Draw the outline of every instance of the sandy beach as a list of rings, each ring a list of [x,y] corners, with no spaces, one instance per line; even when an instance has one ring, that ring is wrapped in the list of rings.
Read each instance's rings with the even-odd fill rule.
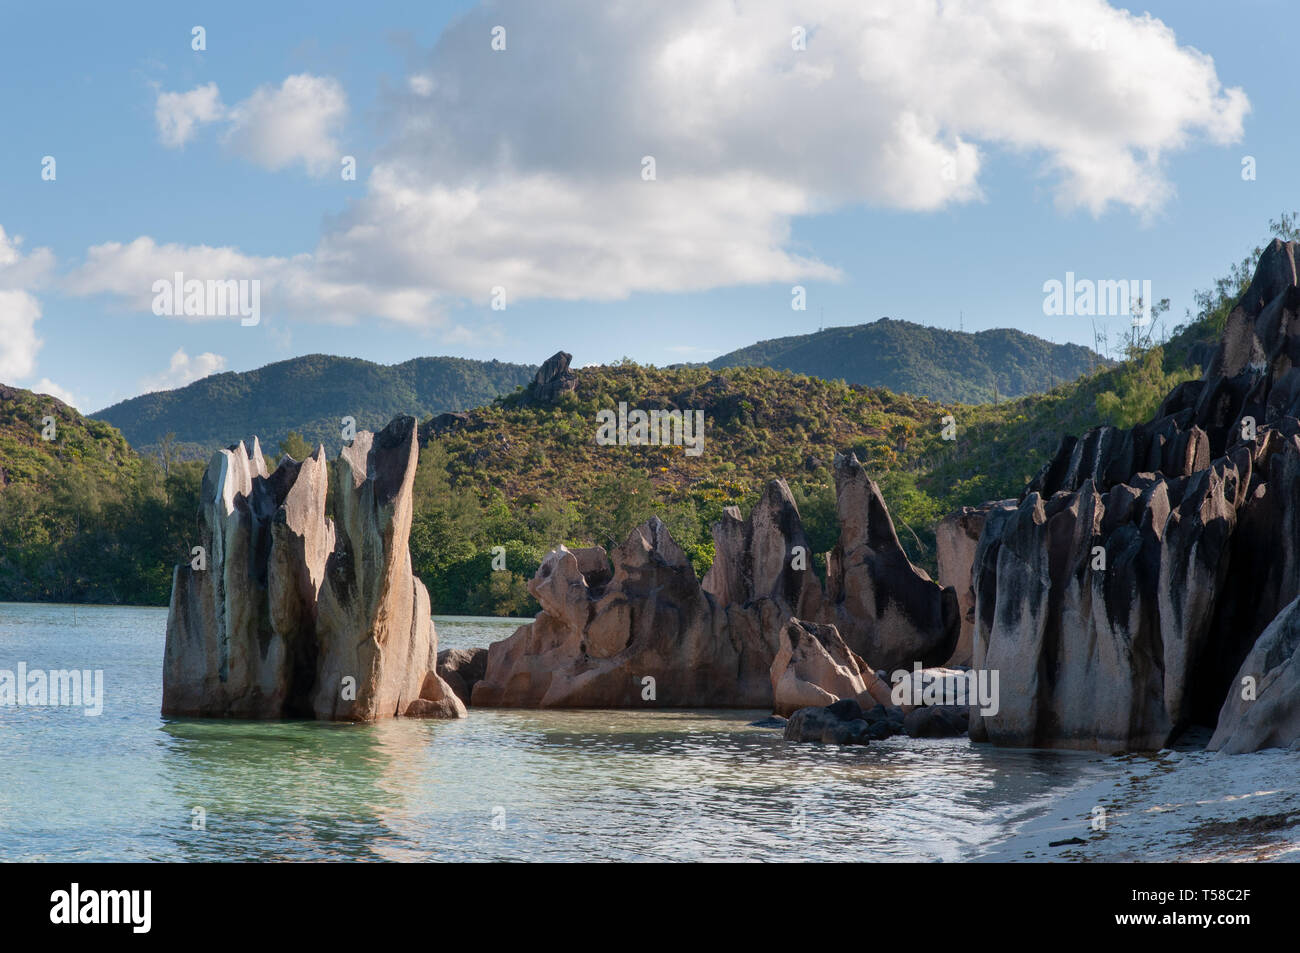
[[[1226,756],[1202,751],[1165,750],[1149,755],[1126,755],[1113,758],[1114,774],[1105,780],[1087,784],[1049,802],[1037,804],[1012,824],[1011,834],[975,859],[982,862],[1060,861],[1103,862],[1210,861],[1300,861],[1300,752],[1272,749],[1251,754]]]

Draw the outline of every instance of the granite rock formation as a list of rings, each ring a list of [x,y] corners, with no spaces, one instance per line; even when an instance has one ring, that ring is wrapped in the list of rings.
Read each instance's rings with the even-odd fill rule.
[[[469,706],[473,686],[482,679],[486,669],[488,649],[480,647],[468,649],[446,649],[439,652],[437,659],[437,673],[442,678],[464,705]]]
[[[870,665],[938,664],[950,657],[960,629],[955,592],[940,588],[906,559],[878,489],[853,455],[836,458],[841,537],[828,559],[829,587],[824,591],[812,568],[813,554],[788,485],[774,479],[745,520],[731,507],[713,528],[716,557],[702,581],[658,518],[637,528],[609,559],[600,547],[573,552],[561,547],[545,559],[528,587],[543,609],[533,622],[489,648],[485,674],[470,693],[473,705],[513,707],[768,707],[778,700],[781,710],[882,689]],[[776,668],[784,637],[798,642]]]
[[[489,647],[486,671],[471,693],[474,706],[535,707],[766,707],[771,699],[769,672],[776,648],[775,627],[768,636],[762,625],[728,626],[729,619],[701,587],[691,563],[657,517],[637,528],[612,554],[612,565],[601,547],[574,551],[561,547],[547,555],[528,587],[543,609],[532,623]]]
[[[781,631],[777,653],[770,670],[775,715],[788,716],[803,707],[824,707],[847,697],[867,707],[878,704],[891,704],[889,688],[845,643],[834,626],[805,622],[792,617]]]
[[[849,647],[877,667],[885,670],[910,669],[916,661],[927,667],[942,665],[953,655],[960,632],[960,612],[956,590],[941,587],[910,562],[898,539],[895,528],[878,486],[869,478],[855,454],[836,456],[835,473],[840,539],[828,557],[825,603],[820,613],[804,612],[804,616],[835,624]]]
[[[1216,727],[1214,746],[1233,751],[1293,743],[1300,736],[1295,711],[1291,606],[1300,592],[1300,290],[1297,286],[1296,244],[1274,241],[1262,255],[1252,283],[1231,312],[1222,338],[1202,378],[1174,388],[1150,422],[1125,430],[1099,426],[1078,439],[1067,437],[1016,505],[996,504],[988,510],[972,566],[975,608],[972,656],[975,667],[1000,670],[1002,698],[998,714],[972,718],[971,736],[1001,744],[1127,750],[1165,747],[1191,726]],[[1260,682],[1257,700],[1237,700],[1238,682],[1248,674]]]
[[[971,579],[977,547],[989,509],[998,504],[987,503],[977,507],[964,507],[940,521],[936,528],[936,549],[939,586],[953,588],[957,598],[960,623],[960,633],[952,655],[945,665],[971,665],[974,627],[975,590]]]
[[[201,562],[176,567],[167,627],[162,711],[170,715],[259,718],[305,717],[362,721],[396,715],[463,716],[464,707],[436,672],[436,644],[427,591],[412,572],[407,544],[411,517],[411,493],[418,451],[414,417],[398,417],[377,435],[364,431],[341,454],[335,473],[335,522],[325,517],[328,474],[323,447],[301,463],[287,458],[269,475],[256,439],[251,454],[241,444],[213,455],[203,479],[200,508]]]
[[[826,706],[800,708],[791,715],[784,729],[783,737],[786,742],[809,742],[823,744],[847,744],[866,745],[882,735],[872,731],[873,726],[855,700],[845,699]]]
[[[576,389],[577,376],[570,368],[572,354],[561,351],[553,355],[544,362],[524,396],[523,401],[524,405],[544,405],[554,403],[563,394]]]
[[[1246,752],[1272,747],[1300,748],[1300,597],[1288,604],[1259,637],[1234,679],[1220,714],[1216,730],[1208,746],[1210,750],[1220,750],[1230,754]]]

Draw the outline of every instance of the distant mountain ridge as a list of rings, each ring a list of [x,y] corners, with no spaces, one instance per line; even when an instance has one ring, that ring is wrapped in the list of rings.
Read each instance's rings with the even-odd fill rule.
[[[332,448],[340,442],[341,418],[354,417],[357,429],[380,429],[398,413],[409,413],[420,419],[446,412],[472,409],[533,380],[537,366],[449,357],[420,357],[392,366],[353,358],[313,354],[270,364],[252,371],[215,374],[178,389],[145,394],[108,407],[92,415],[117,427],[137,451],[153,453],[167,434],[175,434],[175,450],[182,457],[201,457],[255,433],[270,452],[291,432],[297,432],[311,444],[323,443]]]
[[[177,389],[141,395],[101,410],[92,416],[118,428],[137,451],[155,455],[168,434],[175,434],[170,456],[179,459],[205,458],[214,450],[256,434],[270,453],[293,431],[312,445],[322,443],[331,448],[340,441],[341,418],[354,417],[357,429],[380,429],[398,413],[409,413],[421,420],[444,413],[474,410],[532,381],[538,366],[448,357],[421,357],[390,366],[355,358],[315,354],[273,363],[256,370],[216,374]],[[1109,363],[1087,348],[1072,344],[1056,345],[1020,331],[1000,328],[970,334],[884,318],[876,322],[759,342],[709,361],[708,368],[763,367],[951,403],[980,404],[1049,390]]]
[[[742,366],[760,366],[929,398],[936,401],[975,404],[1047,391],[1109,362],[1088,348],[1074,344],[1055,344],[1018,330],[1004,328],[973,332],[955,331],[886,318],[867,324],[829,328],[809,334],[765,340],[707,362],[712,369]]]

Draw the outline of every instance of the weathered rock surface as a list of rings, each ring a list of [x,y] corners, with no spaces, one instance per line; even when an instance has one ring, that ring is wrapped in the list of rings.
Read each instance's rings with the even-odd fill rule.
[[[573,356],[566,352],[560,351],[546,360],[539,370],[533,382],[529,387],[523,399],[524,405],[544,405],[554,403],[562,394],[572,391],[576,388],[577,375],[569,368]]]
[[[358,721],[401,715],[454,717],[465,714],[462,703],[436,673],[437,643],[427,589],[412,571],[408,543],[412,514],[412,490],[418,457],[415,419],[399,416],[377,435],[364,430],[342,451],[335,472],[336,545],[328,560],[318,608],[318,662],[313,704],[317,718]],[[347,691],[349,678],[356,692]]]
[[[787,717],[800,708],[826,706],[846,697],[868,707],[876,703],[887,705],[891,702],[889,690],[862,659],[849,649],[834,626],[809,623],[792,617],[781,631],[777,653],[771,668],[774,713]]]
[[[813,555],[791,492],[784,480],[772,480],[746,520],[742,520],[737,507],[725,507],[722,520],[713,527],[715,558],[701,586],[722,606],[741,605],[766,597],[810,616],[819,615],[821,607],[821,585],[811,569]]]
[[[970,714],[970,706],[921,706],[913,709],[905,715],[903,725],[905,733],[911,738],[933,738],[952,737],[966,734],[969,728]]]
[[[1290,744],[1300,737],[1295,711],[1290,608],[1300,591],[1300,292],[1296,285],[1295,245],[1275,241],[1262,256],[1252,283],[1233,311],[1203,379],[1175,387],[1151,421],[1125,431],[1101,426],[1076,439],[1067,437],[1016,506],[997,505],[989,509],[973,562],[974,603],[973,666],[999,670],[1002,706],[996,715],[972,717],[970,736],[1002,744],[1130,750],[1164,747],[1191,725],[1216,726],[1214,746],[1233,751]],[[1239,701],[1239,679],[1250,674],[1269,687],[1256,701]]]
[[[927,667],[944,664],[953,654],[960,632],[960,612],[955,590],[942,588],[908,560],[878,487],[868,476],[855,455],[837,455],[835,469],[840,539],[828,558],[825,604],[821,613],[804,612],[802,616],[835,624],[848,646],[876,667],[892,670],[911,667],[916,661]]]
[[[957,597],[960,622],[960,632],[956,646],[951,656],[944,665],[971,665],[974,627],[975,595],[972,574],[977,546],[989,509],[999,504],[987,503],[977,507],[964,507],[940,521],[936,528],[936,544],[938,583],[941,587],[953,589]]]
[[[960,630],[955,592],[939,587],[907,561],[877,488],[851,454],[836,461],[842,527],[839,545],[829,556],[830,584],[825,593],[812,567],[813,553],[785,481],[772,480],[746,520],[732,507],[714,527],[715,559],[703,582],[657,518],[635,530],[613,554],[613,569],[601,548],[572,552],[562,547],[545,559],[528,588],[543,607],[536,620],[490,648],[485,675],[470,693],[473,705],[517,707],[766,707],[777,703],[778,713],[843,697],[888,699],[874,673],[854,644],[870,644],[883,661],[867,656],[875,666],[948,659]],[[851,625],[854,638],[841,634],[840,625]],[[784,644],[789,655],[773,668]]]
[[[865,718],[862,709],[854,700],[844,700],[828,706],[800,708],[791,715],[784,730],[784,740],[788,742],[809,742],[827,744],[847,744],[868,745],[872,739],[871,726]]]
[[[572,552],[562,547],[547,555],[528,588],[543,608],[534,621],[489,647],[486,674],[472,689],[474,706],[535,707],[765,707],[771,704],[770,672],[779,624],[773,604],[755,606],[747,625],[737,623],[702,589],[691,564],[660,520],[654,518],[636,529],[612,554],[613,572],[610,576],[603,550],[597,548]]]
[[[334,532],[324,519],[326,472],[323,449],[301,463],[289,460],[270,477],[256,439],[250,455],[243,443],[212,455],[200,490],[200,569],[188,564],[175,567],[165,646],[162,709],[164,714],[272,718],[305,705],[314,650],[315,590],[320,584]],[[281,569],[272,578],[270,566]]]
[[[1300,597],[1290,603],[1262,633],[1237,673],[1223,706],[1216,730],[1207,748],[1231,754],[1249,752],[1272,747],[1294,748],[1300,745]]]
[[[464,705],[469,705],[473,686],[484,677],[486,669],[488,649],[484,648],[446,649],[439,652],[437,658],[437,673],[448,685]]]
[[[181,565],[175,570],[164,657],[163,714],[258,718],[305,717],[366,720],[393,715],[464,715],[464,708],[436,674],[436,642],[426,589],[411,573],[407,541],[416,453],[414,418],[399,417],[377,436],[363,431],[340,458],[335,506],[340,526],[325,517],[328,474],[322,447],[301,463],[288,458],[269,476],[256,440],[251,455],[242,444],[214,455],[202,481],[199,528],[206,566]]]

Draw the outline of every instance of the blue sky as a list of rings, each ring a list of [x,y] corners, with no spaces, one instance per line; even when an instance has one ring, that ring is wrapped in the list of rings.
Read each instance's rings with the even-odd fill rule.
[[[1291,61],[1286,2],[1170,2],[1121,7],[1088,0],[1033,14],[1011,1],[994,16],[910,2],[878,22],[835,0],[788,6],[773,0],[736,14],[732,4],[638,5],[414,3],[10,4],[0,9],[0,380],[71,397],[84,412],[215,369],[244,370],[307,352],[346,354],[389,363],[437,353],[535,363],[564,348],[581,364],[630,358],[658,364],[708,359],[753,341],[889,316],[950,328],[1016,327],[1054,340],[1092,343],[1089,318],[1043,315],[1043,283],[1051,278],[1146,279],[1180,321],[1192,295],[1264,238],[1268,219],[1295,207],[1297,99],[1283,65]],[[225,315],[188,319],[153,313],[151,283],[182,266],[190,277],[263,279],[262,322],[250,328]],[[806,50],[793,51],[789,24],[808,23]],[[790,309],[794,284],[807,287],[807,311]],[[506,50],[491,50],[491,26],[506,26]],[[342,155],[356,157],[356,180],[339,176]],[[206,50],[191,50],[192,26],[205,27]],[[656,156],[656,181],[641,176],[645,154]],[[56,179],[41,179],[43,156],[56,158]],[[492,288],[505,288],[505,310],[491,308]],[[1256,179],[1242,180],[1245,155],[1255,157]]]

